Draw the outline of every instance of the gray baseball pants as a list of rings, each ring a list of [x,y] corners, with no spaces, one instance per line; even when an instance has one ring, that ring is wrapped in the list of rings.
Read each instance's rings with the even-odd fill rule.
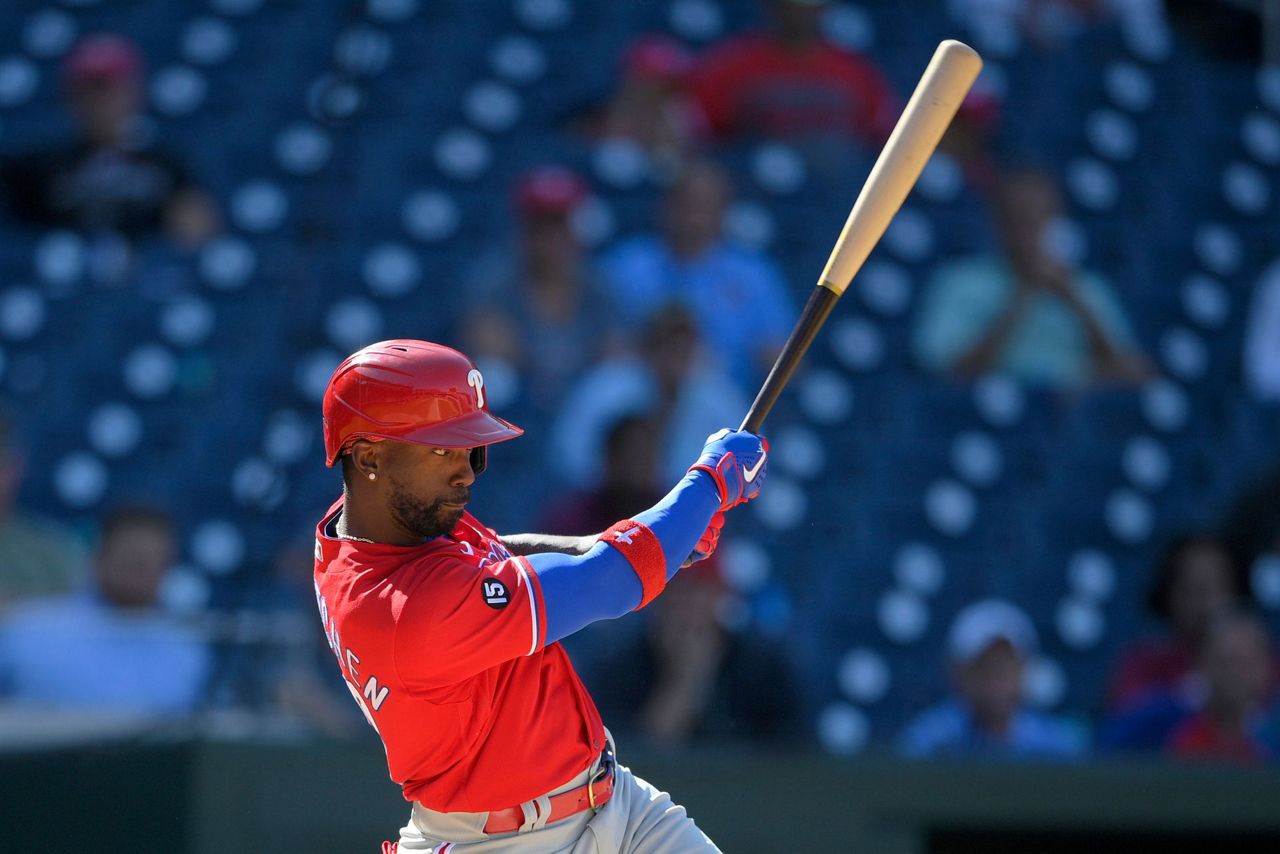
[[[615,765],[614,795],[597,813],[588,810],[549,825],[539,825],[533,801],[523,805],[530,819],[525,830],[493,836],[481,832],[489,813],[442,813],[414,804],[409,824],[400,830],[399,850],[403,852],[427,852],[437,854],[721,854],[718,848],[696,825],[683,807],[623,766]],[[596,765],[546,795],[553,795],[584,784],[596,770]]]

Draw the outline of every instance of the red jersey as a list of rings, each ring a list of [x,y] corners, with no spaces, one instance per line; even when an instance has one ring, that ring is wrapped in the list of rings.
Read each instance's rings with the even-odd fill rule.
[[[1251,736],[1223,731],[1206,713],[1199,713],[1186,721],[1175,731],[1170,740],[1171,753],[1179,758],[1190,759],[1229,761],[1244,764],[1261,764],[1269,759],[1268,751],[1260,740]]]
[[[731,40],[709,54],[695,71],[691,88],[714,134],[720,137],[743,134],[788,138],[815,133],[852,134],[877,143],[885,140],[895,124],[894,97],[881,74],[866,60],[825,43],[801,55],[786,51],[774,39],[751,34]]]
[[[1177,644],[1171,641],[1156,640],[1137,645],[1123,656],[1112,677],[1109,689],[1109,706],[1115,709],[1127,708],[1149,697],[1159,691],[1168,692],[1176,690],[1193,671],[1195,662],[1195,652],[1190,646]]]
[[[415,546],[376,544],[338,538],[332,527],[343,503],[339,499],[316,526],[315,590],[325,633],[352,694],[383,741],[391,778],[402,786],[404,797],[437,811],[483,812],[512,807],[551,790],[588,768],[605,746],[604,728],[598,712],[560,643],[546,644],[541,584],[526,559],[511,556],[493,532],[465,513],[452,533]]]

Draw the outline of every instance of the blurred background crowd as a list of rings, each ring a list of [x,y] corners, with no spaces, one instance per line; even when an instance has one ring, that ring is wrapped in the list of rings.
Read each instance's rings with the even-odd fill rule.
[[[695,743],[1073,760],[1129,752],[1258,765],[1280,758],[1276,641],[1280,601],[1280,68],[1268,4],[1203,0],[673,0],[624,4],[572,0],[188,0],[12,0],[0,14],[0,693],[3,742],[25,744],[156,727],[235,738],[371,738],[324,647],[310,584],[313,525],[341,485],[321,459],[319,396],[340,358],[386,336],[426,338],[460,347],[481,365],[492,408],[528,433],[493,450],[471,510],[499,531],[595,532],[651,503],[686,469],[709,431],[738,423],[789,330],[868,170],[938,41],[953,36],[975,45],[988,64],[911,198],[837,310],[767,426],[775,454],[764,496],[732,520],[716,557],[682,574],[645,613],[590,627],[566,643],[610,726],[624,741],[668,750]]]

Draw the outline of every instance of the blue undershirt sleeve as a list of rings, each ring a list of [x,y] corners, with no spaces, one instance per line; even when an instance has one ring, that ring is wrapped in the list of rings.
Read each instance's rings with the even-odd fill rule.
[[[596,621],[620,617],[634,609],[641,601],[642,585],[627,559],[615,547],[600,542],[584,555],[541,553],[526,556],[541,584],[546,618],[546,643],[557,641]],[[632,517],[649,528],[662,546],[666,564],[666,576],[669,581],[689,556],[720,505],[718,490],[710,475],[702,471],[690,472],[656,505]]]

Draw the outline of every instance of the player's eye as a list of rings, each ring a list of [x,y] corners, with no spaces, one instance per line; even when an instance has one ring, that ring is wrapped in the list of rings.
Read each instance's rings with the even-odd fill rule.
[[[433,448],[432,451],[435,454],[439,456],[448,456],[451,450],[444,448]]]

